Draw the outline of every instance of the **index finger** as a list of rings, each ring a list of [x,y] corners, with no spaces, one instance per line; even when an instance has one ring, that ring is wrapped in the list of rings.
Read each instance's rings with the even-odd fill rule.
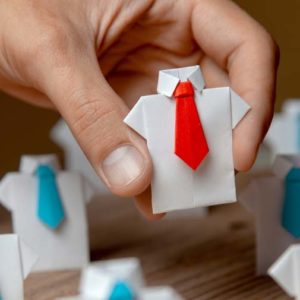
[[[217,63],[220,67],[228,72],[231,87],[247,101],[251,107],[251,109],[244,119],[234,131],[233,138],[233,147],[235,168],[240,171],[249,169],[255,160],[258,149],[270,124],[273,115],[276,81],[276,76],[279,58],[277,46],[271,37],[263,27],[233,2],[226,0],[202,0],[200,1],[195,1],[195,5],[192,15],[192,28],[195,40],[206,54]]]

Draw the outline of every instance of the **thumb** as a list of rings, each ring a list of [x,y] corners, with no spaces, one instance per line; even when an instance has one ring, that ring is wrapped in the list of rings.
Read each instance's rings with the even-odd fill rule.
[[[41,87],[57,108],[67,123],[97,173],[103,180],[112,192],[121,196],[132,196],[142,193],[150,183],[152,168],[151,160],[145,142],[142,138],[122,122],[129,110],[125,104],[109,85],[101,72],[95,55],[81,55],[81,57],[60,59],[60,63],[55,63],[48,67],[43,66],[43,70],[39,80]]]

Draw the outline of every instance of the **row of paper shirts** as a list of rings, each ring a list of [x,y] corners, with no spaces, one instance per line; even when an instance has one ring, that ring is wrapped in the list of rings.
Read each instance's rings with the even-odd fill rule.
[[[298,245],[300,238],[300,219],[299,217],[300,205],[299,199],[300,195],[300,153],[300,100],[294,99],[285,102],[281,113],[275,114],[273,121],[264,142],[270,155],[270,161],[274,160],[272,167],[272,174],[268,176],[262,176],[252,180],[246,188],[239,196],[239,200],[249,211],[255,215],[256,225],[256,266],[258,275],[262,275],[269,274],[283,289],[290,296],[300,300],[300,245]]]
[[[0,188],[0,198],[5,207],[13,212],[13,223],[15,232],[36,248],[41,257],[40,263],[36,264],[36,270],[65,269],[80,267],[88,261],[88,244],[86,220],[84,204],[89,202],[93,195],[103,196],[108,193],[104,186],[99,183],[99,179],[95,174],[66,125],[62,121],[53,129],[51,137],[65,148],[67,166],[71,169],[80,170],[92,180],[95,185],[91,184],[82,176],[73,172],[59,174],[58,182],[62,181],[60,190],[64,195],[64,199],[72,199],[72,206],[66,208],[68,220],[77,222],[65,222],[60,230],[52,233],[39,224],[37,218],[32,217],[36,210],[36,202],[32,192],[36,183],[31,181],[31,189],[27,182],[32,175],[33,170],[40,162],[52,165],[53,168],[57,168],[58,164],[55,157],[51,156],[23,157],[20,170],[23,174],[19,175],[14,173],[9,174],[2,180]],[[298,110],[300,110],[297,102],[290,102],[285,106],[283,114],[276,116],[266,140],[275,152],[298,152],[300,143],[297,139],[299,126]],[[291,243],[291,236],[279,240],[278,245],[272,248],[273,254],[267,256],[269,244],[264,234],[258,234],[258,273],[264,273],[269,265],[282,251],[281,241],[284,240],[285,245]],[[256,204],[260,196],[266,200],[273,197],[258,195],[246,205],[249,209],[260,211]],[[266,192],[275,191],[282,187],[268,179],[266,184],[269,188],[261,189]],[[193,76],[199,71],[199,67],[191,67],[187,76]],[[136,124],[135,116],[127,119],[128,125]],[[226,98],[226,89],[217,91],[222,98]],[[30,198],[31,194],[32,201],[27,202],[15,201],[21,198]],[[76,254],[71,259],[68,254],[72,249]],[[51,253],[59,253],[58,257],[51,257]],[[41,241],[40,236],[47,236],[46,240]],[[260,220],[258,215],[258,226],[265,227],[259,224]],[[276,215],[276,207],[271,203],[274,209]],[[225,173],[220,178],[227,177]],[[63,203],[68,206],[68,200]],[[273,208],[268,211],[272,214]],[[166,78],[171,74],[166,73]],[[218,94],[213,94],[214,98]],[[280,196],[280,192],[275,194]],[[247,199],[242,202],[247,203]],[[253,191],[249,193],[254,195]],[[239,109],[243,109],[242,105]],[[82,247],[78,247],[80,243]]]
[[[273,174],[256,178],[252,180],[239,196],[239,201],[255,216],[256,236],[256,266],[258,275],[263,275],[268,274],[292,297],[300,298],[300,245],[296,245],[300,242],[300,220],[299,216],[300,206],[300,154],[292,155],[277,155],[272,168]]]
[[[125,258],[119,259],[95,262],[83,268],[82,271],[79,290],[79,295],[61,298],[59,300],[124,300],[155,300],[159,299],[166,300],[184,300],[173,288],[166,286],[150,287],[146,287],[140,262],[137,258]],[[0,235],[0,296],[2,300],[20,300],[24,299],[24,289],[23,282],[39,259],[29,246],[20,240],[16,234],[8,234],[4,235]]]
[[[200,207],[202,212],[205,206],[236,201],[235,185],[232,152],[232,130],[249,110],[249,105],[229,88],[204,89],[204,80],[199,66],[191,67],[159,72],[158,89],[159,93],[154,101],[147,102],[141,99],[126,118],[125,122],[139,132],[141,127],[146,126],[155,128],[152,137],[148,137],[148,144],[153,155],[155,175],[152,181],[152,201],[154,213]],[[92,170],[82,152],[64,123],[60,123],[53,131],[52,136],[65,147],[67,153],[66,157],[68,166],[77,171],[61,171],[57,158],[53,155],[22,156],[19,172],[8,173],[0,182],[0,202],[12,213],[13,231],[36,252],[40,258],[33,271],[43,271],[79,268],[89,262],[89,245],[86,210],[86,206],[96,195],[98,201],[106,193],[98,178]],[[162,159],[152,147],[154,140],[159,139],[162,130],[157,131],[157,123],[149,124],[143,124],[143,119],[140,113],[140,105],[146,105],[150,115],[157,106],[164,105],[169,112],[175,112],[175,105],[167,94],[173,90],[180,79],[189,80],[193,83],[200,104],[206,112],[202,117],[203,124],[205,128],[210,149],[210,155],[195,173],[172,152],[174,142],[166,140],[164,148],[169,159],[162,162],[155,159]],[[167,113],[169,123],[174,127],[174,115]],[[167,160],[168,177],[164,177]],[[201,184],[194,184],[195,180],[200,181]],[[49,202],[50,194],[54,200]],[[169,136],[168,130],[163,134]],[[218,134],[214,134],[217,126]],[[77,170],[84,171],[82,175]],[[213,188],[217,185],[218,189]]]
[[[152,156],[155,171],[152,181],[152,200],[153,212],[157,213],[234,202],[236,201],[235,183],[232,150],[232,130],[243,118],[251,107],[233,91],[229,87],[208,89],[204,89],[204,81],[199,65],[180,69],[160,71],[158,82],[158,94],[150,96],[146,99],[140,99],[124,121],[136,131],[142,133],[144,126],[148,127],[147,133],[152,132],[151,136],[145,136]],[[71,145],[70,149],[77,149],[67,155],[67,161],[78,164],[73,168],[85,171],[83,175],[73,171],[61,171],[57,158],[53,155],[27,156],[22,157],[19,172],[8,173],[0,182],[0,201],[12,214],[14,232],[37,252],[40,258],[34,270],[39,271],[57,270],[79,268],[88,263],[89,259],[87,219],[85,206],[96,195],[100,196],[99,179],[91,169],[87,169],[88,163],[65,125],[59,125],[52,135],[60,142],[68,143],[68,136]],[[173,136],[169,131],[173,131],[175,107],[174,101],[170,98],[179,80],[188,80],[194,85],[196,101],[200,108],[201,117],[210,149],[210,153],[201,166],[195,172],[173,153]],[[143,105],[143,112],[149,112],[148,124],[145,124],[140,110]],[[167,130],[163,132],[157,121],[170,123]],[[163,112],[166,117],[155,121],[157,111]],[[157,143],[163,133],[165,137],[165,143]],[[93,178],[93,184],[86,178]],[[165,150],[161,157],[161,149]],[[165,111],[160,110],[164,106]]]
[[[158,94],[141,98],[124,121],[146,139],[153,161],[155,170],[152,182],[152,203],[154,213],[228,203],[236,201],[234,173],[232,150],[232,130],[239,123],[250,108],[248,104],[229,88],[204,89],[204,81],[199,65],[186,68],[162,71],[159,73],[158,88]],[[41,258],[35,267],[35,271],[76,268],[88,263],[88,249],[87,222],[85,212],[85,204],[96,194],[100,195],[104,188],[98,188],[99,180],[88,166],[87,161],[65,125],[58,125],[63,129],[54,129],[52,136],[66,148],[70,147],[66,161],[75,168],[88,173],[89,178],[93,178],[94,185],[88,183],[85,177],[75,172],[63,172],[59,170],[57,159],[53,156],[24,156],[21,162],[20,173],[9,173],[2,179],[0,187],[0,198],[3,205],[12,212],[14,231],[31,246],[35,248]],[[210,149],[210,153],[198,170],[194,172],[173,153],[175,104],[171,97],[176,86],[180,80],[189,80],[195,88],[195,99],[197,103]],[[50,166],[56,174],[57,188],[52,187],[52,195],[57,194],[59,189],[64,205],[64,212],[58,198],[55,202],[59,212],[59,218],[54,214],[52,221],[56,230],[51,230],[41,224],[41,218],[47,217],[41,210],[36,218],[38,192],[37,184],[45,181],[45,167],[39,179],[33,176],[40,164]],[[147,112],[148,123],[144,123],[143,114]],[[158,118],[157,111],[164,114],[163,118]],[[49,176],[48,181],[50,186],[54,181]],[[161,158],[161,149],[162,145],[165,152]],[[163,143],[157,143],[164,135]],[[166,121],[170,126],[163,126]],[[167,129],[162,132],[161,128]],[[218,185],[218,189],[213,188]]]

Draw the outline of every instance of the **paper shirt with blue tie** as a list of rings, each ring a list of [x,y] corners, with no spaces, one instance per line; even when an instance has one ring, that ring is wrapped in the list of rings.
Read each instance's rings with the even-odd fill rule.
[[[173,288],[166,286],[146,287],[145,284],[141,267],[139,260],[136,258],[120,258],[122,259],[117,259],[95,262],[83,269],[80,282],[80,295],[76,296],[58,298],[57,300],[184,300]]]
[[[145,287],[141,288],[138,294],[134,299],[135,300],[184,300],[184,299],[181,295],[176,292],[176,290],[169,286],[155,286],[151,287]],[[68,297],[64,297],[55,299],[58,300],[99,300],[99,296],[98,298],[93,297],[93,298],[82,296],[72,296]],[[126,298],[120,298],[120,300],[126,300]]]
[[[236,93],[229,87],[206,89],[203,76],[198,65],[191,67],[160,71],[158,81],[157,94],[141,97],[124,121],[129,126],[146,139],[148,148],[152,158],[154,171],[151,185],[152,191],[152,205],[154,214],[175,210],[233,202],[236,200],[235,178],[232,148],[232,131],[238,124],[250,109],[249,105]],[[196,171],[187,166],[174,152],[175,113],[176,105],[173,94],[180,81],[190,81],[194,89],[194,97],[208,146],[209,152]]]
[[[69,172],[61,171],[57,159],[55,155],[42,155],[32,156],[28,155],[22,157],[20,167],[20,172],[9,173],[0,181],[0,201],[12,214],[14,232],[18,234],[22,240],[33,248],[40,258],[38,262],[34,267],[34,271],[45,271],[81,268],[89,262],[88,231],[86,213],[86,205],[94,195],[94,188],[82,175],[77,172]]]
[[[18,236],[14,234],[4,234],[0,236],[0,288],[1,296],[3,300],[24,300],[24,294],[23,281],[28,275],[37,261],[39,257],[33,252],[31,248],[18,238]]]
[[[144,285],[144,279],[139,261],[135,258],[126,258],[122,259],[118,259],[96,262],[83,269],[80,284],[80,288],[81,296],[92,299],[94,298],[98,300],[136,300],[140,290]]]
[[[273,175],[253,179],[250,183],[239,196],[239,201],[251,212],[255,215],[256,225],[256,244],[257,274],[266,274],[267,270],[286,249],[292,244],[300,243],[299,232],[300,228],[299,224],[300,208],[299,204],[300,200],[299,179],[300,155],[278,155],[275,160],[273,166]]]

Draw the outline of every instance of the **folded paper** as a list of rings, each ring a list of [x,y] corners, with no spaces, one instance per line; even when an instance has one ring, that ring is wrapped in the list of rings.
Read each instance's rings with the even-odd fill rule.
[[[147,140],[147,144],[152,158],[154,170],[152,181],[152,205],[154,214],[175,210],[233,202],[236,201],[235,181],[232,148],[232,131],[249,110],[249,105],[237,94],[228,87],[222,88],[203,89],[204,85],[204,80],[199,66],[160,71],[158,83],[158,94],[142,97],[127,116],[124,121],[134,130]],[[195,171],[188,166],[174,153],[176,104],[172,96],[177,86],[180,81],[188,81],[193,84],[195,101],[208,146],[209,152],[201,164]]]
[[[179,82],[174,92],[174,97],[176,100],[175,134],[175,154],[179,157],[189,166],[195,171],[199,165],[204,159],[209,151],[206,139],[196,105],[194,97],[194,89],[192,83],[188,81]]]
[[[157,287],[150,287],[142,289],[140,299],[138,300],[155,300],[159,299],[164,300],[184,300],[173,288],[166,286],[159,286]]]
[[[55,155],[42,155],[40,156],[23,156],[21,160],[20,172],[9,173],[4,177],[0,183],[0,201],[12,214],[14,232],[39,255],[39,261],[34,267],[34,271],[42,271],[81,268],[89,262],[88,231],[85,206],[94,195],[94,188],[83,176],[76,172],[67,172],[61,171],[57,159]],[[48,193],[44,199],[40,199],[40,192],[49,192],[48,187],[43,190],[40,189],[40,180],[36,174],[36,169],[42,165],[49,167],[55,172],[55,182],[57,191],[51,191],[51,200]],[[58,227],[50,228],[49,225],[41,221],[41,213],[40,200],[43,201],[43,205],[49,206],[47,210],[43,210],[43,217],[49,218],[53,225],[58,223]],[[51,204],[51,201],[57,201],[55,194],[59,191],[59,196],[63,210],[63,216],[59,204]],[[50,181],[54,181],[53,176]],[[55,189],[52,185],[51,189]],[[45,203],[46,199],[49,203]]]
[[[299,276],[300,276],[299,272],[300,268],[300,245],[291,245],[278,259],[270,268],[268,271],[268,273],[290,297],[294,297],[298,300],[300,300],[300,280]]]
[[[300,168],[291,168],[291,169],[285,178],[284,187],[285,190],[284,195],[284,202],[282,212],[282,226],[292,235],[296,238],[300,238],[300,219],[299,215],[300,209],[300,203],[299,199],[300,193]]]
[[[300,168],[300,155],[280,155],[276,157],[273,166],[273,175],[253,179],[249,185],[243,190],[239,196],[240,202],[251,212],[255,215],[256,223],[256,256],[257,274],[266,274],[268,269],[281,254],[292,244],[299,243],[300,241],[295,233],[295,229],[298,230],[298,219],[299,214],[298,207],[298,203],[294,203],[295,199],[294,194],[298,186],[298,180],[295,182],[288,176],[293,168]],[[288,180],[292,180],[292,186],[287,186]]]
[[[39,165],[35,173],[37,177],[38,184],[37,211],[38,217],[41,221],[51,229],[55,229],[61,224],[65,217],[65,213],[63,205],[61,196],[57,185],[56,178],[56,173],[50,166],[46,165]]]
[[[24,300],[24,294],[23,281],[27,276],[37,261],[38,257],[25,243],[20,240],[17,235],[13,234],[7,234],[3,235],[0,235],[0,286],[1,296],[3,300]]]
[[[124,300],[131,300],[136,296],[144,285],[143,275],[139,261],[135,258],[127,258],[125,259],[121,259],[111,260],[93,263],[82,271],[80,286],[80,294],[85,297],[92,298],[96,298],[99,300],[117,300],[120,293],[123,294]]]
[[[267,134],[265,139],[265,143],[269,146],[273,155],[286,153],[289,154],[296,154],[300,152],[300,99],[292,99],[285,102],[282,108],[282,112],[275,114],[270,128]]]
[[[148,287],[142,288],[137,296],[134,300],[184,300],[184,298],[175,291],[172,287],[166,286],[159,286],[155,287]],[[58,298],[55,300],[99,300],[99,298],[94,298],[83,296],[73,296],[69,297]],[[127,300],[124,298],[118,298],[118,300]]]
[[[139,260],[136,258],[125,258],[123,259],[118,259],[96,262],[83,269],[80,282],[80,295],[69,297],[59,298],[56,300],[159,300],[184,300],[173,288],[167,286],[149,287],[145,287],[142,271]]]

